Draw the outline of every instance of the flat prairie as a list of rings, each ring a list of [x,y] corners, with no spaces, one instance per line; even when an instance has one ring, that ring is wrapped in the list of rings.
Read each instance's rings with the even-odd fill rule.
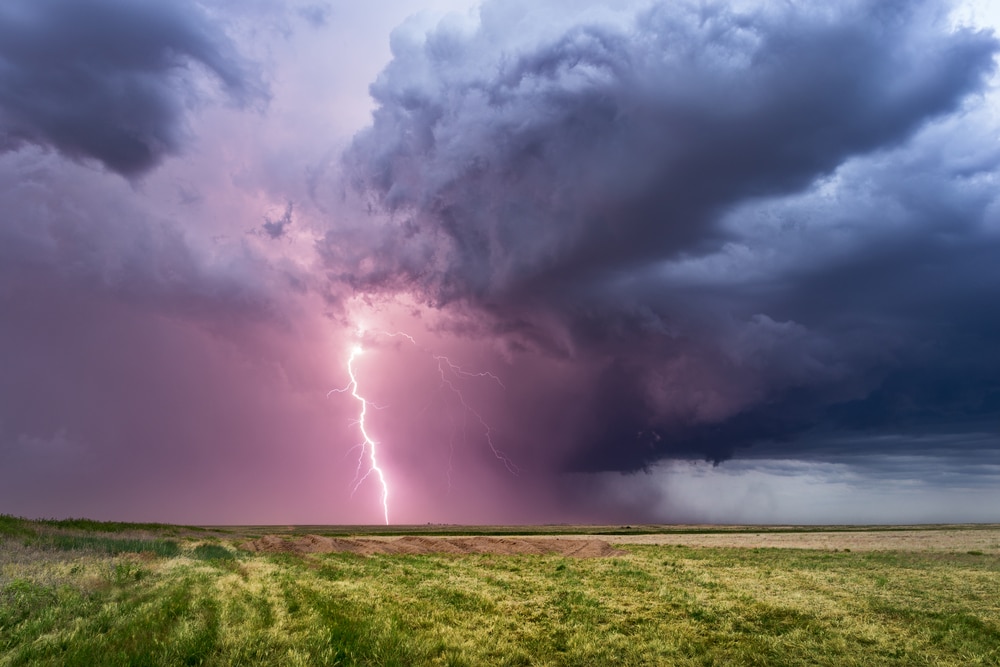
[[[391,526],[181,526],[92,522],[87,520],[30,521],[0,514],[0,665],[387,665],[1000,665],[1000,526]]]
[[[651,532],[655,527],[645,527],[634,532],[596,532],[589,526],[573,526],[576,532],[542,533],[535,531],[525,533],[523,528],[504,536],[482,535],[459,537],[450,534],[422,535],[416,533],[400,535],[375,534],[332,537],[288,531],[284,535],[270,534],[245,542],[240,546],[251,552],[323,553],[344,552],[367,555],[382,554],[420,554],[441,553],[460,554],[491,553],[504,555],[527,554],[556,554],[574,557],[596,557],[628,554],[613,545],[641,545],[740,548],[772,548],[870,552],[874,551],[935,552],[941,553],[974,551],[1000,555],[1000,525],[971,526],[847,529],[820,529],[805,527],[758,528],[736,527],[689,527],[681,531],[674,527],[660,527],[661,532]],[[496,528],[480,528],[491,532]]]
[[[964,552],[975,550],[996,555],[1000,553],[1000,526],[983,526],[906,528],[885,528],[822,530],[798,529],[766,530],[741,529],[733,532],[615,535],[603,537],[611,544],[673,545],[696,547],[757,548],[780,548],[826,550],[926,552]]]

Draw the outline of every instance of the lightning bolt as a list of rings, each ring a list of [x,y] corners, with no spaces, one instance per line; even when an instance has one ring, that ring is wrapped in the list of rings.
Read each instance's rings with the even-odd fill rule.
[[[340,389],[334,389],[327,393],[328,398],[333,393],[350,393],[360,404],[359,417],[353,423],[358,425],[363,441],[356,445],[360,450],[352,494],[374,473],[378,479],[382,490],[381,500],[385,524],[389,526],[389,486],[384,472],[378,462],[378,441],[371,437],[367,430],[366,419],[369,407],[377,409],[382,408],[361,395],[354,366],[355,359],[364,352],[360,343],[352,347],[346,363],[350,379],[349,385]],[[486,442],[493,454],[511,474],[517,475],[520,471],[510,458],[495,445],[491,427],[478,411],[468,404],[454,380],[464,378],[483,378],[491,380],[504,390],[504,385],[500,378],[491,372],[472,372],[453,362],[447,356],[435,354],[424,348],[420,348],[436,362],[442,388],[446,388],[454,394],[467,414],[473,415],[482,427]],[[420,347],[412,336],[404,332],[372,331],[371,335],[405,339],[411,344]],[[360,324],[354,333],[362,340],[370,331]],[[451,483],[451,456],[449,456],[447,475],[450,489]],[[362,474],[366,453],[368,458],[368,469]],[[452,456],[454,452],[454,441],[450,445]],[[454,417],[452,421],[454,430]]]
[[[359,417],[357,421],[363,440],[361,444],[362,451],[359,460],[359,466],[356,475],[356,480],[360,473],[365,451],[369,457],[369,469],[357,482],[354,487],[354,492],[373,472],[378,477],[382,491],[381,500],[385,524],[389,526],[389,515],[388,508],[389,488],[384,472],[378,463],[377,452],[378,442],[371,437],[367,431],[365,419],[369,405],[378,408],[359,393],[359,388],[353,364],[355,360],[364,351],[360,345],[354,345],[351,350],[347,363],[350,382],[346,387],[329,391],[327,396],[333,393],[343,393],[350,391],[351,395],[360,403]]]

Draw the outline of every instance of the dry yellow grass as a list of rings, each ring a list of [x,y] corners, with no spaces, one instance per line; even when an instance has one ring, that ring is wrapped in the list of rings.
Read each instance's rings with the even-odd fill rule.
[[[795,532],[784,530],[780,532],[744,530],[740,532],[708,533],[611,535],[601,537],[612,544],[677,545],[697,547],[752,548],[780,548],[859,551],[954,552],[980,551],[991,554],[1000,554],[1000,526],[964,528],[820,531]],[[564,536],[576,540],[578,536]]]

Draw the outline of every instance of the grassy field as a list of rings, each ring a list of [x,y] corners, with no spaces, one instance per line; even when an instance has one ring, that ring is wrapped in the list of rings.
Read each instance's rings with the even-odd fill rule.
[[[456,554],[360,555],[345,553],[252,553],[242,549],[248,538],[270,533],[323,532],[251,528],[221,529],[98,523],[85,521],[31,522],[0,515],[0,665],[740,665],[1000,665],[1000,547],[950,551],[919,549],[900,551],[681,546],[668,542],[697,532],[642,527],[641,535],[665,535],[662,544],[616,544],[626,555],[586,559],[547,555]],[[481,535],[520,534],[493,528],[477,531]],[[462,531],[429,526],[426,534]],[[767,528],[735,529],[767,536]]]

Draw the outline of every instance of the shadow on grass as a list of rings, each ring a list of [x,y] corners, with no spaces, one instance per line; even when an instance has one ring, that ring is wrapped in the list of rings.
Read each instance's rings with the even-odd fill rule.
[[[191,557],[201,560],[215,561],[216,560],[231,560],[235,559],[234,553],[228,549],[220,545],[212,544],[200,544],[193,549],[191,553]]]

